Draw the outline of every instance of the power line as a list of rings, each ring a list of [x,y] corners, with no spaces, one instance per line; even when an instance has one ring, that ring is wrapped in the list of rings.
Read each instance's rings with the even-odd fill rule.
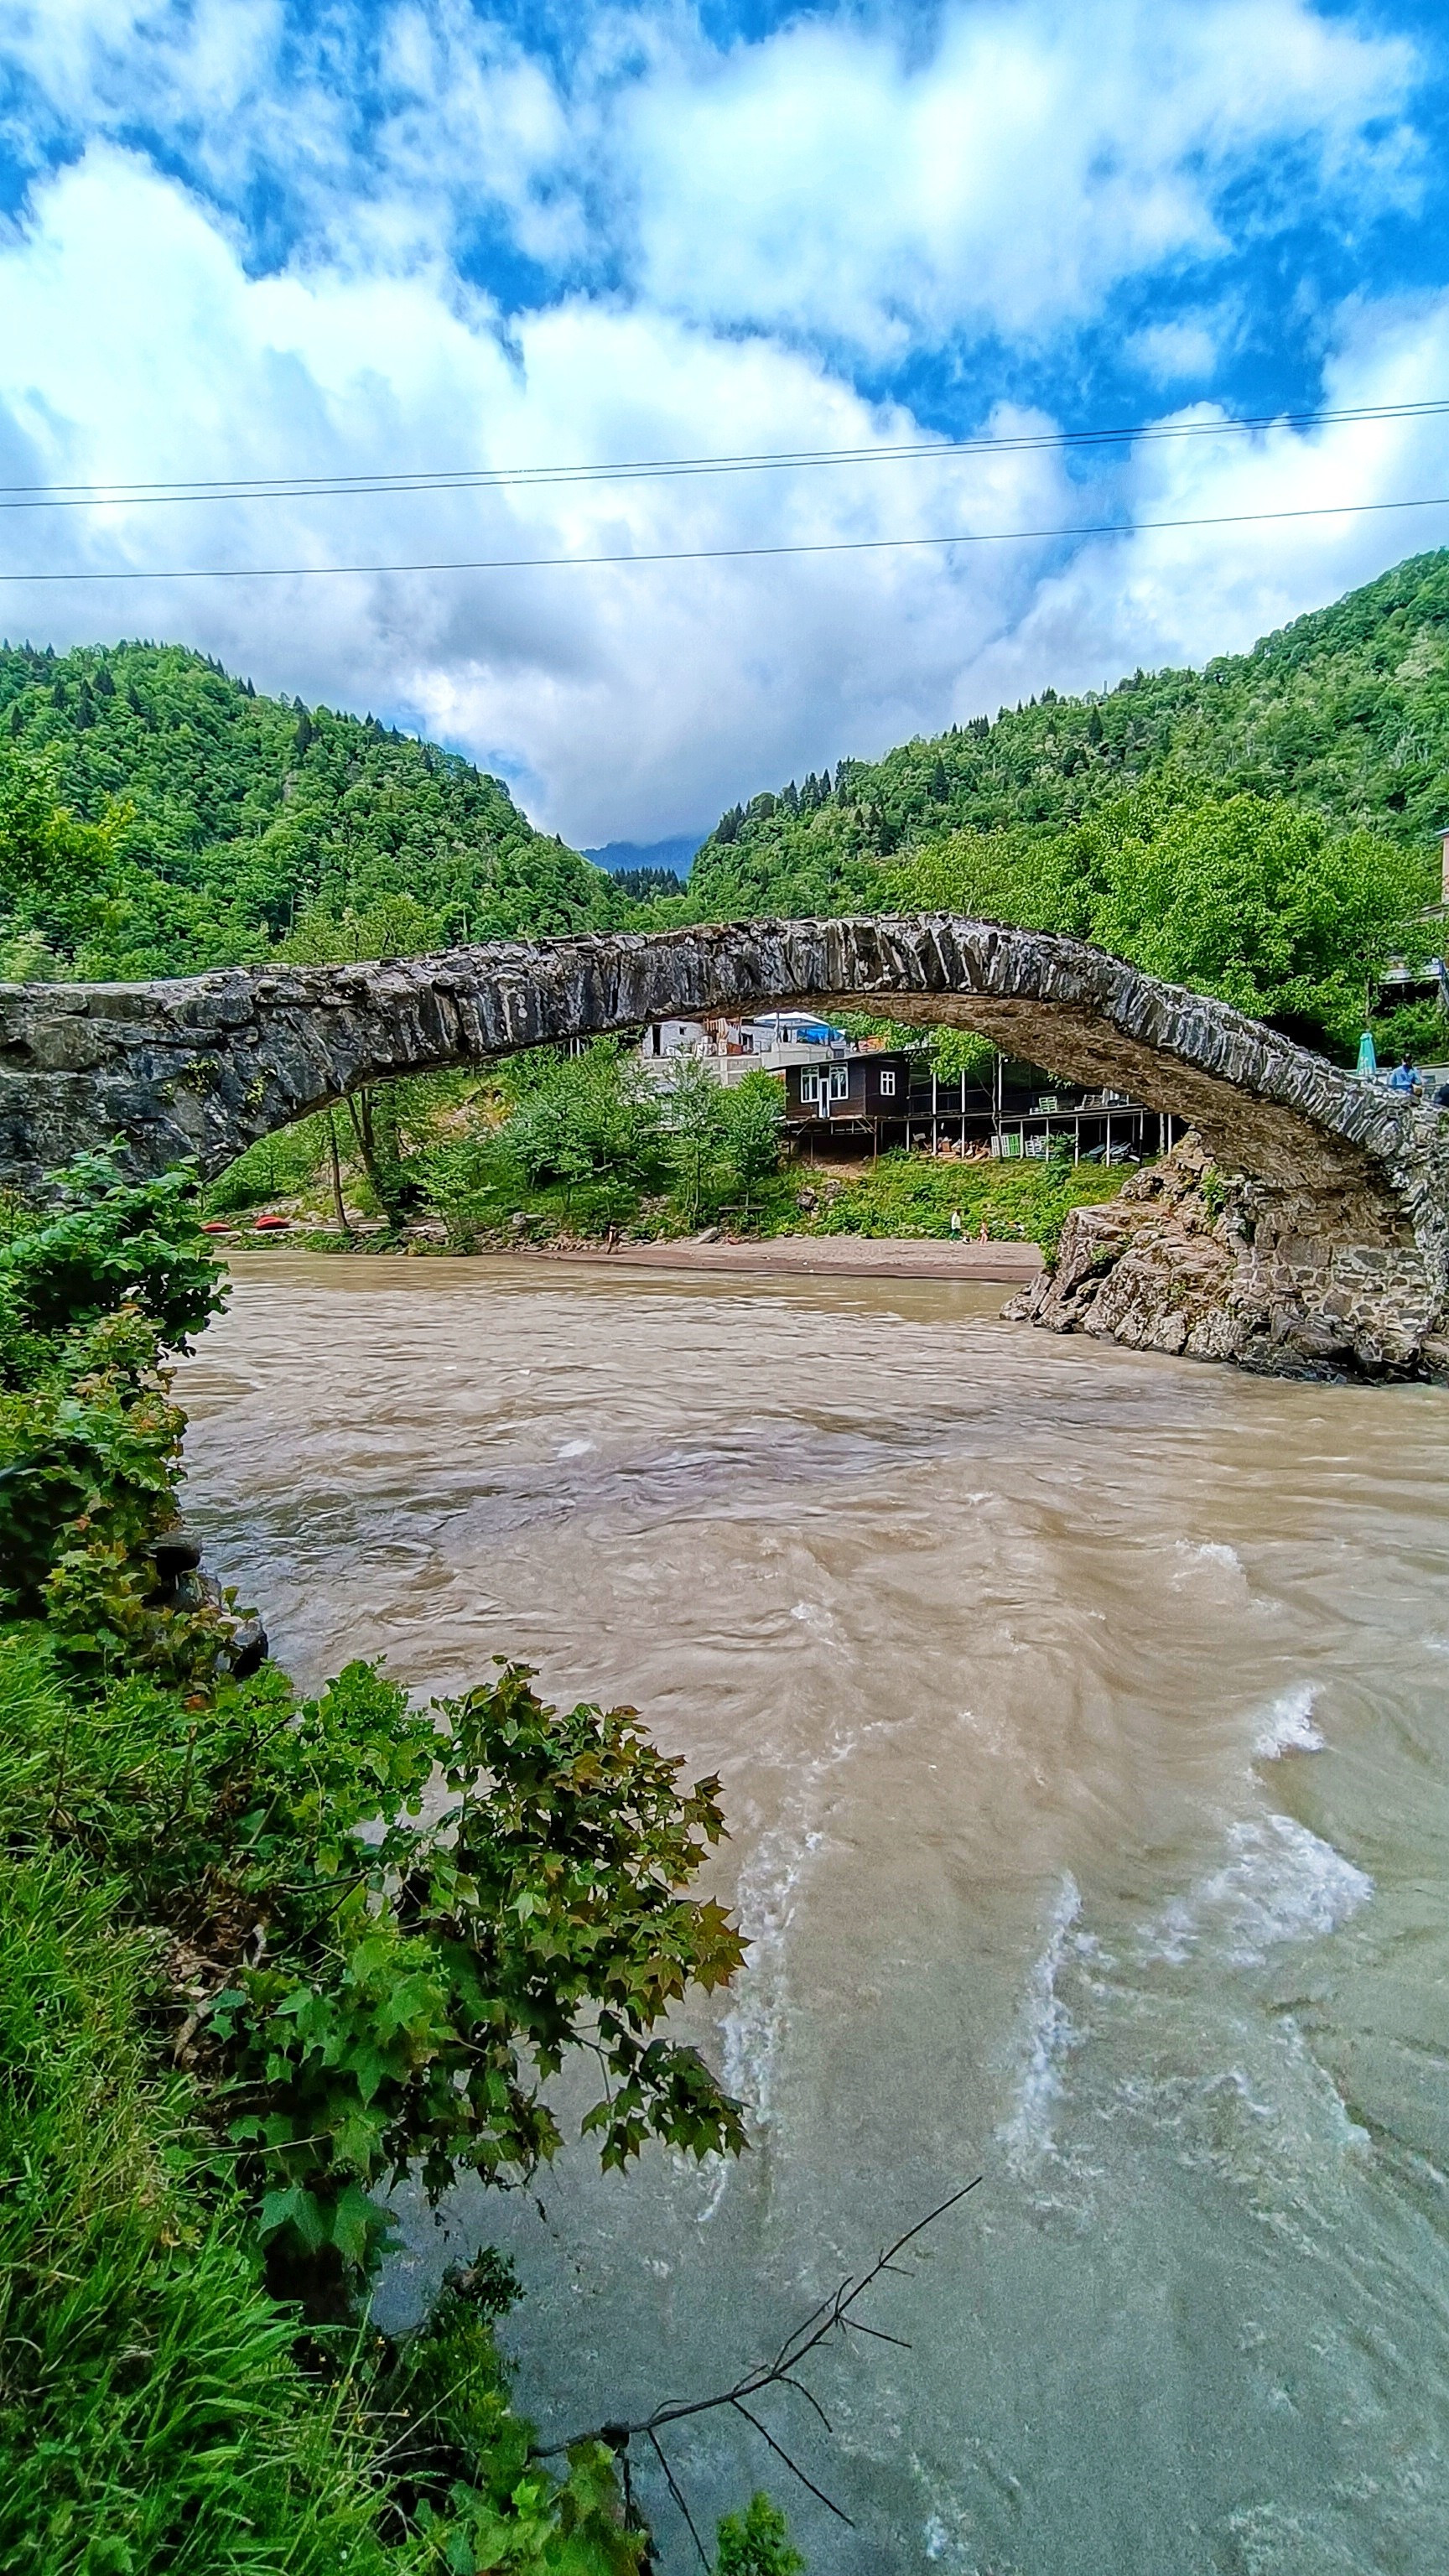
[[[969,456],[1082,450],[1103,446],[1246,435],[1275,428],[1299,430],[1322,425],[1407,421],[1449,414],[1448,398],[1411,403],[1329,408],[1211,421],[1142,424],[1128,427],[1025,433],[1016,437],[886,443],[854,447],[637,460],[591,465],[512,466],[259,478],[181,479],[153,482],[0,486],[0,510],[151,506],[224,500],[343,497],[435,491],[528,488],[787,470],[831,465],[940,460]]]
[[[1269,511],[1027,529],[857,540],[844,540],[536,558],[446,559],[410,563],[249,567],[190,567],[159,570],[0,572],[0,585],[278,579],[630,566],[994,544],[1247,525],[1449,507],[1448,495],[1368,503],[1349,502]]]

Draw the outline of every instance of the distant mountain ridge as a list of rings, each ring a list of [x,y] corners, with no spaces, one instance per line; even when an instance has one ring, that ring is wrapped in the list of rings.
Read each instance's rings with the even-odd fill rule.
[[[690,834],[677,835],[647,844],[628,841],[615,841],[603,846],[584,850],[583,855],[593,864],[617,875],[633,876],[642,871],[673,876],[682,882],[688,875],[691,862],[707,835],[703,830]]]
[[[694,858],[689,909],[709,917],[819,913],[879,904],[884,863],[964,828],[1041,835],[1063,830],[1160,770],[1174,769],[1221,794],[1246,790],[1290,799],[1344,827],[1367,825],[1403,846],[1427,846],[1449,819],[1449,548],[1408,560],[1378,580],[1264,638],[1245,654],[1215,659],[1202,671],[1137,672],[1106,692],[1065,699],[1049,688],[1029,704],[900,746],[875,763],[852,760],[727,811]]]

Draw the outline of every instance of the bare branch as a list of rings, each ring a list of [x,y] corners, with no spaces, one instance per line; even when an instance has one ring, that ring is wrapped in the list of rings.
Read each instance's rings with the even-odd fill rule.
[[[791,2389],[804,2398],[814,2411],[827,2432],[834,2434],[834,2428],[823,2407],[808,2386],[785,2371],[776,2384]]]
[[[815,2485],[761,2422],[736,2398],[731,2401],[734,2410],[743,2417],[804,2486],[823,2503],[832,2514],[848,2527],[856,2528],[851,2519],[822,2489]]]
[[[608,2438],[618,2447],[636,2436],[654,2441],[659,2429],[724,2407],[746,2412],[741,2402],[758,2396],[770,2387],[787,2384],[817,2403],[793,2375],[803,2361],[838,2330],[858,2332],[907,2350],[905,2340],[863,2323],[852,2312],[858,2302],[885,2273],[910,2274],[896,2259],[935,2223],[979,2186],[979,2175],[902,2232],[859,2279],[849,2276],[786,2337],[773,2360],[756,2363],[728,2388],[696,2400],[668,2400],[643,2419],[592,2431],[534,2451],[535,2458],[562,2456],[575,2441]]]
[[[708,2557],[686,2502],[671,2470],[656,2434],[650,2429],[647,2436],[658,2460],[671,2494],[685,2521],[708,2576]]]

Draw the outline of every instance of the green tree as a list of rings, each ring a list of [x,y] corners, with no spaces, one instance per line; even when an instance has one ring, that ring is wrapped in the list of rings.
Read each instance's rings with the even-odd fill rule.
[[[747,1073],[739,1084],[723,1093],[722,1124],[725,1149],[743,1193],[744,1214],[748,1220],[753,1196],[778,1169],[785,1119],[784,1087],[779,1079],[761,1068]]]
[[[685,1053],[675,1059],[675,1069],[665,1108],[668,1152],[686,1225],[697,1226],[704,1208],[708,1188],[726,1139],[725,1094],[701,1057]]]
[[[594,1181],[636,1190],[651,1179],[661,1146],[659,1098],[642,1069],[617,1040],[604,1039],[577,1056],[548,1049],[514,1059],[503,1077],[514,1104],[496,1142],[530,1182],[561,1181],[570,1200],[575,1188]]]
[[[1437,893],[1436,836],[1449,817],[1449,549],[1411,559],[1365,587],[1201,671],[1136,672],[1108,691],[1073,700],[1054,693],[895,748],[877,762],[842,762],[824,802],[789,804],[766,793],[728,811],[693,861],[687,904],[694,918],[889,909],[892,852],[908,861],[954,832],[1029,842],[1057,838],[1146,783],[1171,778],[1223,803],[1245,793],[1319,817],[1335,835],[1366,829],[1404,851],[1416,868],[1416,904]],[[974,907],[1007,920],[1021,918],[1008,901]]]
[[[13,902],[17,897],[66,895],[99,880],[107,869],[124,817],[113,809],[101,824],[84,823],[61,800],[59,789],[60,760],[54,752],[28,755],[0,736],[0,901]]]
[[[320,902],[308,906],[283,943],[283,954],[297,963],[353,963],[437,952],[444,944],[441,920],[407,893],[389,893],[360,910],[350,904],[337,913]],[[400,1222],[406,1196],[398,1125],[401,1085],[362,1085],[340,1104],[375,1201],[391,1225]],[[335,1221],[339,1231],[348,1231],[342,1189],[336,1111],[324,1112]]]
[[[901,905],[953,909],[1084,937],[1166,979],[1218,996],[1310,1043],[1352,1051],[1363,1023],[1366,986],[1395,954],[1424,955],[1436,933],[1417,917],[1424,895],[1423,863],[1416,855],[1366,831],[1336,834],[1322,817],[1253,793],[1209,797],[1168,778],[1103,808],[1069,832],[1046,838],[966,832],[916,855],[893,879],[892,894]]]

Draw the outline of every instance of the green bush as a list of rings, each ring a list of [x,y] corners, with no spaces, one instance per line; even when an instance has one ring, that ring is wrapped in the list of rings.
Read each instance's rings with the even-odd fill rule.
[[[803,2576],[805,2561],[790,2543],[786,2519],[765,2493],[757,2492],[743,2516],[728,2515],[718,2525],[715,2576]]]
[[[0,2563],[40,2576],[247,2576],[287,2570],[637,2576],[645,2539],[625,2526],[611,2453],[584,2443],[558,2481],[534,2457],[492,2341],[496,2270],[395,2348],[350,2321],[386,2230],[372,2187],[411,2174],[436,2194],[461,2170],[528,2172],[559,2140],[541,2085],[582,2044],[602,2059],[607,2091],[585,2120],[607,2165],[623,2164],[651,2134],[695,2153],[742,2144],[739,2114],[694,2052],[654,2033],[674,1998],[732,1975],[741,1945],[722,1909],[686,1892],[721,1823],[713,1779],[685,1789],[628,1710],[548,1710],[515,1668],[428,1712],[364,1664],[303,1701],[279,1671],[232,1677],[224,1620],[159,1597],[151,1548],[174,1514],[179,1432],[163,1363],[218,1303],[218,1281],[181,1185],[132,1186],[95,1160],[71,1172],[64,1206],[14,1228],[0,1260],[0,1414],[9,1455],[0,1484],[9,1596],[0,1607],[0,2208]],[[424,1816],[423,1794],[442,1774],[442,1812]]]

